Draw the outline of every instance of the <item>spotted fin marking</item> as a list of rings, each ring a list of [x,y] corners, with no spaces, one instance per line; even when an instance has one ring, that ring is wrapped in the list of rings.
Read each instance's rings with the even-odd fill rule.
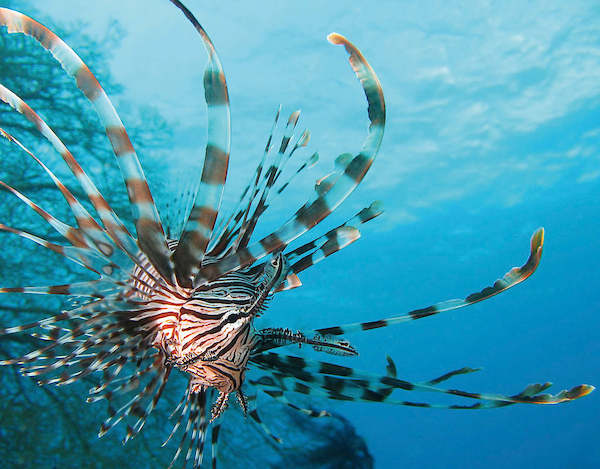
[[[209,58],[209,62],[204,74],[205,97],[208,109],[208,139],[199,189],[196,195],[193,206],[174,256],[178,281],[182,285],[190,286],[191,278],[197,273],[209,242],[217,216],[227,175],[230,150],[230,115],[228,91],[225,76],[218,56],[211,39],[191,12],[178,0],[170,1],[181,10],[200,35]]]
[[[493,285],[471,294],[463,299],[455,299],[444,301],[428,307],[414,310],[405,315],[380,320],[329,327],[315,330],[314,332],[330,335],[339,335],[379,328],[419,319],[441,313],[458,309],[484,300],[503,292],[525,280],[534,273],[538,266],[541,258],[544,238],[544,231],[541,227],[533,235],[531,239],[531,248],[530,255],[526,263],[520,267],[514,267],[501,278],[495,281]]]
[[[168,249],[159,216],[138,158],[126,131],[110,100],[94,75],[77,54],[53,32],[33,19],[15,11],[0,7],[0,24],[7,27],[8,33],[23,33],[35,39],[39,44],[50,52],[68,74],[75,79],[77,86],[93,105],[105,129],[114,151],[122,174],[126,184],[135,222],[140,249],[151,259],[157,270],[167,282],[171,281],[172,268]]]
[[[556,404],[580,398],[593,391],[595,387],[588,385],[579,385],[568,390],[564,390],[555,395],[539,393],[550,387],[551,383],[529,385],[520,393],[510,396],[494,394],[468,392],[454,389],[444,389],[425,383],[411,382],[387,376],[379,377],[350,368],[323,362],[316,362],[293,356],[282,356],[272,353],[251,357],[252,362],[262,369],[271,370],[273,378],[260,383],[263,387],[327,397],[331,399],[370,402],[384,402],[397,405],[413,405],[413,403],[388,399],[388,388],[411,391],[441,393],[481,401],[475,406],[444,406],[430,404],[425,406],[432,407],[463,409],[486,408],[502,406],[512,403],[529,404]],[[380,385],[385,386],[382,392]]]
[[[367,137],[360,151],[348,164],[344,172],[328,192],[300,208],[292,218],[277,230],[251,246],[242,249],[225,257],[216,263],[202,267],[193,284],[197,286],[227,273],[244,267],[288,244],[316,225],[338,207],[362,180],[373,162],[380,146],[383,136],[385,121],[385,104],[382,89],[376,74],[358,49],[341,35],[333,33],[327,36],[331,43],[344,45],[350,56],[350,63],[363,88],[367,98],[370,123]]]

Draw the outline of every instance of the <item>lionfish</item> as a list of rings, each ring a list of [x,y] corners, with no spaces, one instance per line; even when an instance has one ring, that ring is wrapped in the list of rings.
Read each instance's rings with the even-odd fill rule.
[[[73,226],[59,220],[7,183],[0,184],[43,218],[66,242],[59,244],[2,224],[0,229],[24,237],[98,274],[96,280],[51,286],[1,288],[1,292],[72,296],[81,300],[56,314],[30,324],[0,329],[2,335],[42,328],[42,332],[31,334],[46,341],[45,346],[17,358],[2,361],[1,365],[20,365],[22,372],[44,384],[67,385],[93,373],[100,376],[100,384],[89,390],[88,402],[108,401],[108,416],[98,432],[102,436],[121,421],[127,422],[125,442],[139,433],[158,401],[174,368],[188,374],[188,385],[173,415],[179,415],[168,438],[181,431],[182,437],[172,463],[180,456],[197,467],[201,466],[206,432],[211,422],[212,467],[216,465],[220,418],[234,392],[241,408],[271,438],[278,440],[259,416],[254,395],[244,393],[248,387],[313,418],[329,415],[295,404],[289,394],[296,393],[348,401],[383,402],[394,405],[459,409],[483,409],[519,404],[554,404],[581,398],[595,388],[583,384],[553,395],[544,393],[551,383],[533,384],[513,395],[483,394],[439,387],[444,380],[477,370],[463,367],[426,382],[412,382],[398,378],[394,363],[388,356],[385,376],[363,372],[348,367],[275,352],[277,348],[296,344],[334,355],[353,356],[358,352],[343,336],[420,319],[483,301],[524,281],[536,270],[541,258],[544,235],[543,228],[533,233],[529,258],[488,287],[460,299],[448,300],[392,318],[300,331],[283,328],[256,328],[255,323],[275,293],[301,286],[298,274],[359,239],[358,226],[382,214],[381,203],[374,202],[344,223],[292,250],[287,247],[330,215],[360,183],[374,161],[382,140],[386,115],[383,91],[375,72],[357,47],[339,33],[329,34],[328,41],[345,48],[352,69],[367,98],[369,124],[367,136],[358,153],[343,153],[336,159],[333,171],[316,182],[314,195],[279,228],[256,242],[251,238],[263,213],[294,177],[317,161],[316,153],[307,158],[286,182],[282,182],[283,169],[294,153],[309,144],[309,131],[294,135],[300,112],[291,113],[278,146],[272,143],[278,112],[260,162],[231,214],[216,223],[228,169],[230,146],[230,112],[227,86],[221,63],[211,39],[192,13],[178,0],[170,0],[188,18],[200,36],[209,58],[203,78],[208,117],[208,136],[202,173],[189,215],[177,240],[166,236],[141,166],[124,126],[100,83],[74,51],[49,29],[21,13],[0,7],[0,22],[11,33],[25,33],[50,52],[94,107],[111,143],[128,192],[136,233],[131,234],[69,150],[39,114],[13,92],[0,84],[0,99],[35,125],[38,132],[58,151],[82,187],[97,215],[96,219],[50,169],[16,138],[2,129],[2,135],[30,157],[45,171],[67,202],[76,222]],[[441,393],[473,401],[451,405],[404,400],[393,395],[396,390]],[[258,380],[244,379],[249,367],[264,373]],[[115,406],[117,397],[127,402]]]

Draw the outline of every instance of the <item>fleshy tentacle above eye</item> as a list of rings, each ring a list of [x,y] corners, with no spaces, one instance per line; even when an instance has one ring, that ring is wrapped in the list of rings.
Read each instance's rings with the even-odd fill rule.
[[[94,106],[110,141],[127,188],[137,232],[139,247],[148,257],[156,269],[167,282],[172,282],[173,269],[161,222],[144,174],[136,153],[125,129],[109,98],[94,75],[77,54],[54,33],[44,26],[26,15],[4,8],[0,8],[0,25],[6,26],[9,33],[23,33],[37,40],[41,46],[48,50],[68,74],[75,79],[77,86]]]
[[[217,262],[203,267],[194,280],[195,287],[224,274],[245,267],[288,244],[316,225],[336,209],[358,185],[363,179],[374,160],[379,149],[383,137],[385,122],[385,102],[381,85],[374,71],[359,50],[343,36],[333,33],[328,36],[330,43],[343,45],[350,56],[349,61],[362,86],[368,102],[368,113],[370,122],[368,134],[359,153],[353,157],[345,159],[343,167],[337,167],[338,176],[327,191],[301,207],[294,216],[277,230],[249,247],[240,249]]]
[[[193,205],[174,255],[177,279],[180,285],[190,286],[192,277],[197,273],[208,246],[218,213],[227,175],[230,150],[230,115],[228,89],[222,66],[213,44],[206,32],[190,11],[179,0],[169,0],[181,10],[200,35],[210,60],[204,73],[204,85],[208,116],[208,135],[203,170]]]

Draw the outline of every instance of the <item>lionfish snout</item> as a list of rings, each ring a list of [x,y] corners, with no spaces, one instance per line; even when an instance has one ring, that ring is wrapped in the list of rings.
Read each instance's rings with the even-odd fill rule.
[[[288,265],[285,256],[280,252],[271,258],[269,262],[265,264],[262,275],[259,277],[256,288],[257,292],[256,298],[254,303],[251,307],[253,310],[254,315],[257,315],[265,309],[266,305],[266,301],[270,298],[270,294],[284,281],[288,272]]]

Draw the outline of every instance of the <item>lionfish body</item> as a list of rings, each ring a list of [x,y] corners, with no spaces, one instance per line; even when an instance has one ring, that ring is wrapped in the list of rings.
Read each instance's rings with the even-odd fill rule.
[[[18,365],[42,384],[69,384],[92,373],[101,374],[101,383],[91,389],[88,401],[108,400],[110,414],[101,427],[100,436],[124,419],[127,423],[127,440],[139,432],[158,401],[174,367],[188,374],[189,385],[177,410],[179,417],[169,437],[181,430],[183,435],[174,460],[187,448],[185,459],[201,465],[209,402],[214,401],[210,422],[224,411],[230,393],[235,392],[242,409],[270,436],[278,440],[260,419],[254,404],[256,395],[246,397],[242,391],[247,370],[253,368],[265,373],[260,378],[248,380],[247,385],[309,416],[320,417],[328,413],[301,408],[288,399],[291,393],[309,394],[333,399],[388,403],[398,405],[463,409],[482,409],[522,403],[542,404],[569,401],[587,394],[594,388],[584,384],[554,395],[543,393],[551,384],[533,384],[513,396],[476,393],[442,388],[437,385],[457,375],[477,370],[463,367],[426,382],[411,382],[396,378],[396,368],[389,357],[386,376],[373,375],[335,364],[279,354],[273,350],[291,344],[306,345],[333,355],[352,356],[358,352],[341,335],[388,326],[464,307],[495,295],[525,280],[537,269],[544,239],[541,228],[532,236],[530,257],[522,267],[514,268],[489,287],[460,299],[450,300],[387,319],[295,332],[285,328],[256,329],[255,321],[275,293],[301,286],[298,274],[360,238],[358,227],[381,214],[380,204],[375,202],[341,225],[292,250],[287,247],[330,215],[364,178],[380,147],[385,121],[385,104],[379,79],[359,50],[343,36],[333,33],[327,39],[346,48],[352,68],[362,86],[368,102],[369,130],[360,152],[340,154],[332,172],[316,182],[314,195],[280,228],[254,243],[251,238],[262,214],[297,174],[316,163],[316,152],[304,161],[287,181],[281,182],[284,167],[294,154],[309,144],[308,130],[295,137],[299,111],[290,114],[280,145],[273,143],[273,132],[279,116],[278,112],[262,158],[233,213],[216,224],[229,161],[229,97],[222,67],[212,42],[197,20],[178,0],[171,0],[186,16],[201,36],[210,60],[204,75],[205,97],[208,108],[208,139],[199,188],[179,239],[167,238],[133,146],[112,104],[91,71],[61,39],[33,19],[0,7],[0,23],[11,33],[23,33],[34,38],[56,58],[95,107],[116,155],[129,195],[137,236],[131,235],[72,154],[45,121],[15,93],[0,85],[0,99],[35,125],[40,134],[58,151],[82,186],[100,220],[95,219],[61,181],[19,141],[2,129],[3,136],[34,160],[43,168],[67,201],[76,221],[75,227],[62,222],[3,181],[2,186],[30,207],[67,241],[64,245],[0,224],[0,229],[25,237],[95,272],[99,279],[66,285],[2,288],[2,292],[58,294],[90,298],[82,304],[28,325],[0,329],[0,334],[12,334],[41,327],[45,333],[34,334],[49,344],[18,358],[3,361],[3,365]],[[441,393],[473,400],[471,404],[451,405],[401,400],[392,395],[396,390]],[[218,421],[212,431],[213,465],[216,457],[219,428]],[[125,398],[125,403],[116,407],[118,398]]]
[[[136,267],[132,279],[138,295],[145,297],[140,303],[140,309],[129,320],[144,327],[148,331],[150,344],[163,353],[166,366],[175,366],[191,375],[190,388],[192,392],[199,392],[209,387],[216,388],[220,393],[217,406],[213,409],[213,420],[223,411],[229,393],[237,390],[241,403],[245,400],[240,390],[248,360],[256,341],[252,328],[252,321],[262,310],[269,292],[283,280],[284,260],[283,255],[278,255],[256,272],[249,271],[231,272],[196,289],[169,286],[161,280],[156,284],[156,272],[148,261],[143,267]]]

